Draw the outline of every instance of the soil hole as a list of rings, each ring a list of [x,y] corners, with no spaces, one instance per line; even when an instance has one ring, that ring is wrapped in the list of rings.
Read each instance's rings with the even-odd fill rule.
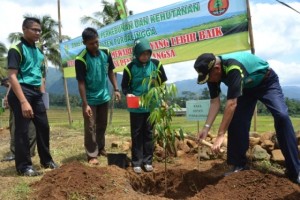
[[[140,175],[130,173],[128,178],[132,187],[135,191],[150,195],[157,196],[162,196],[167,198],[178,199],[184,199],[188,197],[192,197],[208,185],[213,185],[217,183],[222,177],[211,176],[213,175],[195,170],[175,169],[167,170],[167,191],[165,194],[165,172],[144,173]]]

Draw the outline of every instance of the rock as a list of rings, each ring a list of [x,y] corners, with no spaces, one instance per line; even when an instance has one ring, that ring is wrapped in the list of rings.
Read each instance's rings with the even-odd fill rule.
[[[198,148],[198,145],[195,141],[187,139],[186,142],[189,147],[195,149],[193,148]]]
[[[208,159],[210,159],[211,149],[205,146],[201,146],[198,153],[196,154],[198,159],[210,160]],[[200,159],[199,157],[200,155]]]
[[[274,149],[275,145],[271,140],[265,140],[261,145],[261,147],[267,150],[267,152],[271,153]]]
[[[253,160],[269,160],[270,158],[270,156],[265,149],[264,149],[259,145],[255,145],[252,149],[251,153],[253,154],[251,156]]]
[[[276,133],[267,132],[263,134],[260,136],[260,142],[262,143],[266,140],[271,140],[272,136]]]
[[[190,151],[190,149],[186,142],[182,141],[178,141],[178,145],[177,148],[178,150],[182,150],[186,153],[189,153]]]
[[[260,138],[254,137],[249,137],[249,143],[250,147],[254,147],[254,146],[259,144],[260,142]]]
[[[186,154],[185,153],[183,150],[178,150],[177,153],[177,157],[181,157]]]
[[[261,136],[259,133],[255,132],[250,132],[250,137],[258,138],[262,137]]]
[[[124,142],[123,142],[121,146],[122,150],[125,151],[129,151],[131,148],[132,147],[131,142],[126,142],[128,141]]]
[[[216,137],[216,135],[212,135],[210,131],[207,136],[207,139],[211,139]]]
[[[280,149],[276,149],[272,151],[272,157],[271,159],[275,162],[279,163],[280,164],[284,164],[284,162],[285,160],[283,155]]]

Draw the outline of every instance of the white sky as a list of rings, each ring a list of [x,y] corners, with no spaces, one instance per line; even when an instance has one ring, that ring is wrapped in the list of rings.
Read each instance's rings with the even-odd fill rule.
[[[255,48],[255,54],[267,60],[272,68],[278,73],[282,85],[296,85],[300,86],[300,21],[300,14],[278,3],[274,0],[250,0],[250,4]],[[21,26],[23,19],[23,15],[28,13],[40,16],[47,14],[57,20],[57,0],[0,0],[1,9],[0,16],[1,31],[0,32],[0,41],[5,43],[9,47],[7,39],[9,33],[14,32],[21,32]],[[102,9],[101,0],[84,0],[80,1],[68,0],[61,0],[62,34],[70,36],[72,38],[79,36],[84,28],[89,25],[81,25],[79,18],[85,15],[92,15],[92,13]],[[178,81],[188,79],[196,78],[195,70],[184,70],[188,67],[192,69],[194,61],[166,65],[165,68],[169,81],[170,82]],[[127,0],[127,7],[136,14],[180,1],[181,0]],[[300,0],[281,0],[291,6],[300,11]],[[108,1],[113,2],[113,0]]]

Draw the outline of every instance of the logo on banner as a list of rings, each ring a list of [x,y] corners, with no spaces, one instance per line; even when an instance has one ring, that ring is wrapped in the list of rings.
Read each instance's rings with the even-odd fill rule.
[[[209,0],[208,5],[208,10],[212,15],[217,16],[223,15],[228,10],[229,4],[229,0]]]

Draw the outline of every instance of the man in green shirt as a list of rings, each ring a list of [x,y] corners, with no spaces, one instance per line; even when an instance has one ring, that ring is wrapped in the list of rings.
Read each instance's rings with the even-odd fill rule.
[[[8,95],[8,101],[14,114],[15,120],[15,132],[14,136],[15,140],[15,158],[16,170],[20,175],[29,176],[36,176],[40,174],[33,168],[30,153],[30,148],[28,136],[28,129],[30,121],[33,121],[36,129],[37,139],[37,145],[41,167],[54,169],[58,167],[54,162],[50,153],[49,146],[49,138],[50,130],[45,106],[42,99],[42,92],[44,89],[43,85],[44,57],[43,53],[36,47],[35,43],[39,40],[41,33],[41,22],[36,18],[29,17],[24,20],[22,25],[23,33],[21,41],[11,47],[8,53],[8,75],[10,84],[12,89]]]
[[[115,68],[112,59],[111,55],[108,49],[103,47],[99,47],[99,39],[97,31],[93,28],[87,28],[83,31],[82,36],[83,42],[86,48],[82,50],[76,58],[75,62],[76,76],[78,83],[79,92],[82,100],[82,108],[84,120],[84,127],[85,131],[84,136],[84,143],[88,161],[91,164],[95,165],[99,164],[97,157],[99,154],[106,156],[105,147],[105,133],[107,125],[108,103],[111,98],[109,93],[108,82],[108,77],[114,89],[114,94],[117,100],[121,100],[121,97],[113,70]]]

